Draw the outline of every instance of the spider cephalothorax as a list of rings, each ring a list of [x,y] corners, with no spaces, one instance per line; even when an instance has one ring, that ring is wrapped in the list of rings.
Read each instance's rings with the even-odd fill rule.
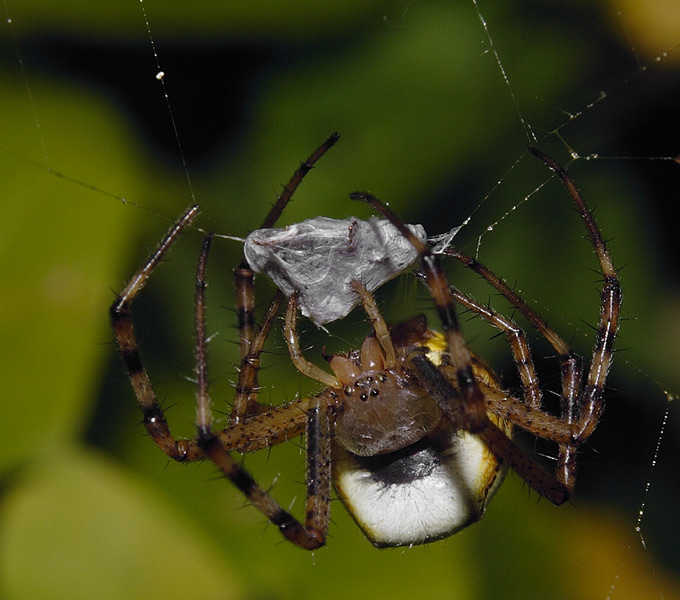
[[[349,298],[339,302],[341,315],[357,302],[361,304],[374,328],[358,350],[328,358],[331,373],[304,359],[297,336],[298,305],[306,293],[324,296],[312,288],[290,290],[283,330],[292,362],[301,373],[321,383],[320,393],[273,408],[259,403],[257,374],[264,344],[285,297],[279,289],[258,328],[253,317],[253,271],[245,258],[236,271],[241,362],[232,410],[225,429],[214,428],[208,387],[205,321],[205,269],[212,237],[207,235],[199,259],[196,291],[197,435],[192,439],[174,439],[142,365],[132,327],[130,305],[164,255],[198,213],[197,205],[189,208],[112,304],[111,313],[115,334],[150,436],[169,457],[182,462],[209,458],[290,541],[309,550],[325,544],[329,519],[331,485],[371,542],[380,547],[420,544],[444,537],[479,519],[508,467],[556,505],[567,501],[575,485],[577,450],[595,430],[603,409],[602,398],[618,326],[621,295],[618,279],[599,229],[570,177],[552,159],[532,149],[562,180],[586,225],[603,277],[599,322],[589,370],[583,373],[583,361],[503,280],[472,258],[448,246],[442,252],[475,271],[512,304],[553,347],[559,360],[563,394],[558,415],[545,410],[526,335],[514,322],[448,284],[437,257],[416,229],[408,227],[372,195],[360,192],[351,197],[369,203],[391,223],[386,237],[404,236],[420,261],[419,275],[427,285],[444,332],[429,330],[422,316],[388,328],[363,280],[370,279],[371,262],[360,272],[341,273],[350,283]],[[307,496],[304,521],[298,521],[262,489],[231,454],[267,448],[302,434],[306,436],[307,466]],[[517,397],[503,388],[489,368],[467,348],[456,320],[455,305],[459,304],[507,335],[523,386]],[[513,426],[555,443],[559,450],[554,474],[548,472],[512,441]],[[338,138],[335,134],[300,166],[262,225],[271,229],[305,174]],[[343,247],[361,254],[354,220],[337,227],[351,237]],[[318,262],[312,243],[295,266]],[[314,319],[326,317],[323,301]],[[334,224],[324,219],[323,226],[333,230]],[[297,275],[284,274],[284,278],[295,282]]]
[[[358,360],[336,355],[329,362],[342,388],[340,410],[336,420],[335,440],[354,454],[361,456],[372,456],[394,452],[414,443],[435,429],[442,418],[441,411],[423,388],[402,369],[403,361],[397,361],[393,364],[387,364],[376,337],[369,336],[364,340]]]

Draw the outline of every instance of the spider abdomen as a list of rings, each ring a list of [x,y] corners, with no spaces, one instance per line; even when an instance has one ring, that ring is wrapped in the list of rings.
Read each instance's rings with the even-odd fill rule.
[[[333,453],[333,478],[337,493],[349,512],[371,542],[378,547],[410,546],[426,543],[449,536],[481,518],[488,502],[502,481],[507,470],[478,437],[462,431],[454,432],[449,429],[440,435],[426,436],[410,446],[392,453],[368,457],[357,456],[335,443]]]

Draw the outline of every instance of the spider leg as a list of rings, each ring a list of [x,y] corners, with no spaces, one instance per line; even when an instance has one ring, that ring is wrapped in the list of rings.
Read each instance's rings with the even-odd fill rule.
[[[394,368],[397,361],[396,354],[388,326],[379,310],[375,300],[373,296],[361,282],[354,280],[352,286],[361,299],[364,309],[371,321],[377,338],[385,356],[384,359],[384,366],[385,370],[390,370]]]
[[[198,445],[226,477],[230,479],[255,507],[277,526],[287,539],[299,546],[308,549],[318,548],[325,543],[330,511],[330,416],[333,400],[322,395],[316,398],[299,400],[284,407],[267,410],[258,403],[257,395],[260,358],[266,339],[283,300],[283,294],[278,290],[271,303],[261,326],[256,329],[254,315],[254,273],[244,259],[235,272],[239,337],[241,341],[241,361],[234,403],[229,419],[230,427],[220,432],[213,432],[209,406],[206,369],[204,298],[205,261],[209,245],[207,239],[199,263],[197,282],[196,305],[197,371],[198,375],[197,406]],[[279,505],[230,454],[229,450],[252,451],[273,445],[305,432],[307,448],[307,496],[304,526]],[[324,153],[338,140],[339,136],[334,134],[300,165],[263,222],[262,228],[272,227],[281,214],[304,177]]]
[[[532,487],[556,505],[564,503],[569,497],[569,489],[544,468],[514,442],[494,423],[487,418],[487,424],[482,431],[478,433],[494,454],[506,463]],[[419,383],[437,403],[449,420],[458,425],[461,421],[461,410],[450,400],[459,396],[459,392],[443,372],[429,361],[423,353],[413,353],[409,358],[409,366],[414,371]]]
[[[304,161],[300,165],[293,175],[274,205],[263,222],[261,228],[268,228],[273,227],[287,205],[303,179],[321,157],[338,141],[340,137],[338,133],[333,133]]]
[[[451,291],[455,301],[462,306],[471,311],[501,331],[508,338],[516,366],[519,373],[526,405],[539,409],[542,404],[542,394],[525,332],[510,319],[505,317],[490,307],[479,303],[469,296],[451,287]]]
[[[420,382],[438,403],[448,418],[467,430],[479,434],[497,455],[508,463],[528,482],[556,504],[566,501],[574,487],[576,472],[575,458],[578,447],[591,435],[597,425],[604,406],[602,395],[612,360],[613,344],[617,332],[621,299],[620,285],[603,237],[572,179],[561,166],[538,150],[529,149],[561,178],[586,225],[604,277],[598,332],[590,367],[583,388],[581,359],[571,349],[505,282],[475,260],[451,248],[445,252],[477,272],[510,301],[551,344],[560,356],[562,389],[561,415],[559,419],[540,410],[542,399],[526,336],[514,323],[449,286],[435,257],[423,243],[416,239],[397,217],[377,199],[364,192],[355,193],[351,197],[365,201],[385,215],[415,247],[421,255],[423,274],[446,332],[452,364],[436,367],[423,355],[417,353],[408,360]],[[470,387],[467,375],[472,375],[472,359],[459,330],[453,309],[454,300],[468,308],[502,331],[509,338],[524,390],[524,404],[510,397],[501,390],[494,390],[481,380]],[[559,457],[555,476],[551,475],[522,450],[498,427],[486,417],[486,408],[493,413],[541,437],[555,441],[559,447]],[[461,398],[460,406],[451,400]],[[484,415],[477,412],[483,406]]]
[[[585,203],[574,181],[564,169],[551,158],[535,148],[529,148],[530,152],[544,162],[558,177],[567,190],[583,219],[598,259],[604,280],[603,288],[601,292],[601,307],[596,339],[592,354],[590,366],[583,389],[579,394],[575,406],[567,406],[568,418],[574,422],[574,433],[573,444],[561,450],[558,465],[558,475],[568,486],[573,487],[576,473],[575,453],[578,447],[591,435],[598,423],[604,407],[603,396],[604,387],[613,360],[613,346],[618,330],[622,294],[619,280],[605,242],[591,212]]]
[[[139,271],[134,274],[110,307],[110,314],[116,340],[120,349],[131,384],[142,410],[144,426],[154,441],[166,455],[178,461],[192,460],[197,458],[189,448],[186,440],[174,440],[164,414],[157,400],[147,373],[142,363],[132,324],[131,313],[131,305],[139,292],[143,288],[152,272],[175,242],[179,236],[190,224],[199,212],[199,207],[195,205],[188,208],[180,218],[169,230],[159,245]]]
[[[242,362],[249,356],[255,335],[253,272],[245,258],[235,271],[235,281],[237,304],[237,319],[240,344],[240,357]],[[277,200],[262,223],[261,228],[268,228],[273,227],[302,181],[315,164],[339,139],[339,134],[334,133],[305,160],[300,165],[284,188]],[[260,408],[257,399],[257,367],[248,377],[249,388],[241,387],[236,396],[230,417],[231,423],[236,423],[246,415],[259,412]]]
[[[323,545],[326,538],[330,512],[331,432],[330,407],[322,396],[309,400],[306,409],[307,490],[304,525],[280,506],[272,496],[259,486],[249,473],[232,456],[222,444],[220,435],[212,433],[202,434],[198,441],[199,446],[218,468],[270,522],[277,526],[284,537],[293,543],[305,549],[314,549]]]
[[[208,234],[204,239],[199,259],[196,280],[195,307],[196,355],[196,373],[197,377],[196,400],[196,423],[198,431],[198,438],[200,439],[211,434],[212,428],[212,417],[209,392],[207,371],[208,365],[206,328],[205,307],[205,290],[206,286],[205,273],[208,256],[212,239],[212,234]]]
[[[433,255],[428,247],[413,234],[405,225],[385,204],[367,192],[356,192],[350,195],[352,199],[364,201],[384,215],[416,249],[421,257],[423,274],[446,335],[448,348],[453,364],[456,369],[456,376],[460,392],[458,395],[464,408],[462,417],[464,428],[474,433],[483,430],[487,425],[486,402],[473,373],[471,355],[460,330],[454,304],[454,300],[437,256]]]
[[[561,481],[544,468],[514,442],[493,422],[479,435],[495,455],[500,457],[511,466],[513,470],[533,488],[557,506],[561,505],[569,499],[571,490]]]
[[[507,283],[475,259],[454,248],[449,247],[444,250],[444,254],[453,257],[482,277],[514,306],[553,347],[559,355],[562,387],[561,406],[561,423],[571,424],[576,418],[577,401],[581,386],[582,370],[581,359],[559,335],[547,325],[546,321],[533,311],[519,294],[509,287]],[[469,309],[506,334],[510,342],[514,358],[522,383],[525,401],[530,408],[540,409],[542,402],[542,396],[525,333],[512,321],[493,311],[490,307],[482,306],[473,299],[452,288],[452,293],[457,302]],[[560,457],[557,464],[573,463],[572,453],[570,449],[571,437],[563,442],[558,442]],[[527,423],[536,424],[534,417],[526,414],[515,424],[542,437],[550,437],[524,425]],[[494,412],[500,415],[496,410],[504,408],[501,403]],[[515,411],[515,415],[520,415],[522,411]],[[567,481],[563,475],[561,480]]]
[[[453,248],[447,248],[444,253],[456,259],[479,274],[510,302],[549,342],[560,355],[562,391],[560,421],[547,425],[531,411],[514,409],[510,401],[494,403],[491,396],[487,395],[491,411],[536,434],[559,443],[559,455],[556,473],[559,480],[572,490],[575,482],[577,449],[593,432],[600,418],[604,405],[602,398],[606,378],[611,365],[613,344],[617,332],[621,297],[620,285],[603,237],[575,184],[565,170],[552,159],[536,149],[529,148],[531,152],[556,173],[567,189],[585,223],[595,250],[605,282],[601,294],[601,306],[597,337],[586,382],[582,390],[582,360],[508,284],[476,260]],[[452,288],[455,299],[507,334],[512,335],[487,309]],[[511,339],[514,357],[519,369],[525,391],[525,399],[532,408],[539,408],[537,396],[527,397],[525,379],[535,377],[522,366],[523,356],[530,356],[528,346],[523,342],[519,346],[525,346],[521,353]],[[565,437],[565,425],[571,429],[571,436]],[[508,416],[508,411],[512,411],[513,417]]]
[[[238,453],[252,452],[273,446],[304,434],[307,422],[307,412],[310,402],[309,398],[301,398],[285,405],[271,408],[264,412],[250,416],[240,423],[229,426],[225,429],[215,433],[225,449],[240,452]]]
[[[454,248],[449,247],[444,250],[444,254],[454,258],[481,276],[512,304],[553,347],[558,354],[561,362],[562,398],[562,412],[563,418],[568,419],[580,390],[581,382],[581,360],[558,334],[548,326],[546,321],[530,308],[523,298],[502,279],[477,260]],[[478,310],[471,309],[495,326],[499,327],[483,314],[486,309]],[[521,363],[521,359],[515,349],[516,344],[512,343],[515,360],[519,368]],[[520,368],[523,385],[526,391],[525,376]],[[459,296],[460,292],[452,289],[453,296]],[[533,393],[532,407],[538,397]],[[466,306],[464,298],[461,303]]]
[[[499,417],[510,422],[539,437],[553,441],[560,446],[560,452],[565,452],[573,440],[573,429],[571,425],[580,383],[580,358],[570,350],[567,355],[561,357],[561,377],[563,390],[561,418],[555,417],[541,410],[542,402],[542,393],[525,332],[512,321],[488,306],[483,305],[467,295],[451,287],[452,294],[457,302],[503,332],[509,340],[513,356],[522,383],[524,403],[515,399],[500,388],[492,390],[487,384],[480,383],[487,401],[489,411]],[[505,286],[508,293],[515,293]],[[533,316],[542,321],[537,315]],[[557,335],[559,341],[563,343]]]
[[[232,456],[222,443],[219,435],[213,432],[207,371],[207,346],[205,310],[205,273],[212,235],[207,235],[204,241],[197,270],[195,303],[197,398],[197,445],[218,468],[246,497],[260,511],[277,527],[288,540],[306,549],[318,548],[325,543],[329,517],[330,495],[330,405],[323,395],[307,401],[306,414],[307,454],[307,494],[305,522],[304,526],[278,504]]]
[[[564,356],[572,353],[569,345],[555,332],[551,329],[543,318],[536,314],[516,291],[509,287],[507,283],[484,265],[475,259],[452,247],[446,247],[443,253],[457,260],[478,274],[510,302],[553,347],[559,355]]]
[[[264,345],[284,298],[281,292],[277,291],[268,309],[261,326],[257,330],[247,346],[248,351],[241,359],[233,406],[229,419],[230,424],[234,425],[251,415],[260,413],[267,408],[258,403],[257,398],[258,382],[257,375],[260,365],[260,358]],[[240,349],[244,350],[243,343]]]
[[[291,360],[297,369],[305,376],[320,382],[325,386],[336,389],[341,387],[335,376],[323,370],[313,363],[309,362],[303,355],[300,346],[297,331],[297,294],[292,294],[288,300],[284,330],[284,336],[286,340]]]
[[[559,355],[562,387],[561,406],[561,415],[564,422],[572,423],[576,418],[577,399],[581,388],[582,372],[582,360],[559,335],[547,325],[546,321],[533,311],[519,294],[509,287],[507,283],[475,259],[454,248],[449,247],[444,250],[445,254],[454,258],[481,276],[512,304],[553,347]],[[525,336],[522,331],[524,349],[521,354],[516,342],[511,338],[513,354],[521,376],[526,401],[533,407],[540,407],[541,399],[537,394],[540,390],[537,378],[523,367],[522,363],[528,351]],[[568,447],[564,445],[559,449],[560,455],[559,464],[563,464],[567,459],[562,459],[570,454]],[[477,310],[470,306],[471,309],[493,325],[503,330],[504,329],[483,314],[487,309]],[[458,301],[467,306],[465,299],[455,290],[451,290]],[[530,397],[527,396],[527,384],[531,381],[535,382],[531,384]]]

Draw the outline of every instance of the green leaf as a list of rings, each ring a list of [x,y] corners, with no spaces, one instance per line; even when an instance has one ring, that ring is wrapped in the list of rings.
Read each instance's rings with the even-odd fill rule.
[[[241,598],[241,582],[226,558],[208,537],[202,534],[145,482],[98,454],[63,446],[59,450],[23,473],[2,504],[3,535],[0,544],[0,560],[3,597],[17,599],[49,598],[53,599],[92,598],[118,600],[125,598],[163,599],[172,598]]]

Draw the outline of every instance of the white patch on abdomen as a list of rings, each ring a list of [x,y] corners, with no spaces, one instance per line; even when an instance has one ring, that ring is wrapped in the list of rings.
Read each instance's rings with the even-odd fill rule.
[[[488,502],[502,481],[506,470],[478,437],[464,432],[452,433],[447,448],[436,448],[425,440],[397,453],[369,458],[360,458],[335,445],[333,458],[335,487],[343,503],[369,539],[376,546],[398,546],[422,544],[445,537],[480,519]]]

